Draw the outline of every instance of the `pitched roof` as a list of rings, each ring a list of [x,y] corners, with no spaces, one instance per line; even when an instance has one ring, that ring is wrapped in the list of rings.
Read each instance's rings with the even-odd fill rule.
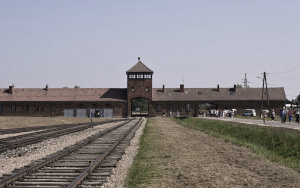
[[[152,100],[155,101],[236,101],[234,100],[241,101],[247,101],[261,100],[262,96],[262,88],[237,88],[237,92],[233,92],[233,88],[220,88],[218,93],[217,89],[209,88],[185,88],[184,91],[186,92],[180,92],[178,88],[166,88],[164,93],[161,88],[153,88],[152,92]],[[278,88],[268,88],[269,96],[269,100],[282,101],[286,100],[285,92],[283,86]],[[267,97],[265,93],[264,99],[265,101]]]
[[[125,102],[127,101],[127,89],[101,88],[50,88],[47,90],[43,89],[31,88],[16,88],[13,90],[13,94],[9,94],[7,89],[0,89],[0,101],[4,102],[5,101],[63,101],[87,101],[85,102],[92,101],[108,101],[112,102],[116,101]]]
[[[135,73],[139,72],[148,73],[152,73],[154,72],[150,69],[140,61],[138,61],[133,67],[126,72],[127,73]]]

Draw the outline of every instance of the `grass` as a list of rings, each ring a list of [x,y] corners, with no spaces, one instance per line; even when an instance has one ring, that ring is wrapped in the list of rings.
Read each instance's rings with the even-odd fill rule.
[[[151,153],[151,151],[156,150],[156,145],[155,140],[158,140],[155,138],[155,134],[151,134],[156,130],[153,130],[153,127],[147,125],[152,122],[153,124],[154,118],[148,118],[147,122],[143,131],[143,133],[140,139],[140,143],[139,150],[138,154],[136,156],[132,166],[131,167],[129,174],[126,180],[126,187],[146,187],[151,183],[150,180],[160,177],[162,176],[157,172],[153,166],[152,166],[148,164],[152,164],[155,159],[156,155],[155,153]],[[140,177],[138,178],[135,177]]]
[[[285,166],[293,169],[300,172],[300,131],[289,129],[284,128],[262,127],[253,125],[249,125],[233,122],[226,122],[215,120],[211,120],[195,118],[191,118],[181,119],[173,118],[173,120],[182,125],[193,129],[198,130],[232,143],[249,148],[253,151],[265,157],[274,162],[277,162]]]

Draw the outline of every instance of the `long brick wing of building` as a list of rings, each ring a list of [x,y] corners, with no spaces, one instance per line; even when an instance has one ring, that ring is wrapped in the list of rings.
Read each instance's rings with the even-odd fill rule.
[[[154,72],[141,62],[139,57],[138,62],[126,72],[127,78],[127,88],[50,88],[47,84],[45,88],[17,88],[13,85],[8,88],[4,88],[0,89],[0,115],[17,116],[41,116],[94,117],[119,117],[142,116],[161,116],[165,115],[198,116],[202,110],[213,109],[217,109],[221,110],[228,109],[237,109],[236,114],[242,114],[245,109],[256,109],[259,113],[263,106],[267,109],[274,109],[278,112],[284,106],[286,99],[284,87],[268,88],[268,95],[259,88],[242,88],[235,85],[231,88],[221,88],[218,86],[211,88],[185,88],[183,84],[176,88],[165,88],[164,84],[161,88],[152,88],[152,80]]]

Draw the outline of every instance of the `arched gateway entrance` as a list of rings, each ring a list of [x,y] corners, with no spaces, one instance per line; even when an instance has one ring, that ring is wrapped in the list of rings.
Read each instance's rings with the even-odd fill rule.
[[[149,116],[149,100],[145,98],[143,98],[139,97],[141,98],[136,98],[132,99],[131,104],[131,116]]]

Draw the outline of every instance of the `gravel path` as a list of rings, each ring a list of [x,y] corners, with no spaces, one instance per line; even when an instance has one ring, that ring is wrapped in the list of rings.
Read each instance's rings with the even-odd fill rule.
[[[116,125],[120,123],[111,123],[109,124],[101,125],[78,132],[67,135],[62,136],[55,138],[46,140],[42,142],[24,147],[4,152],[0,154],[0,178],[4,174],[10,173],[16,168],[20,168],[31,163],[36,160],[40,159],[63,149],[64,148],[74,144],[77,142],[97,133],[103,130]],[[18,134],[10,134],[11,137]]]

